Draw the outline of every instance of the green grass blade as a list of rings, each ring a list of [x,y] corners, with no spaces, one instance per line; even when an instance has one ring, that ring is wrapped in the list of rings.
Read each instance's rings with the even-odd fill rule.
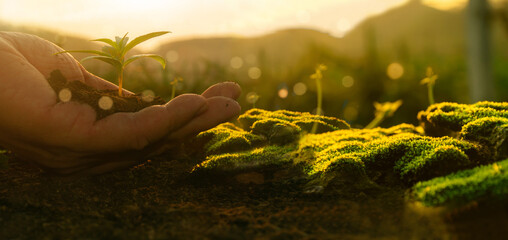
[[[119,48],[120,49],[124,49],[127,43],[129,38],[127,37],[128,31],[122,38],[120,41]],[[126,52],[126,50],[123,51]]]
[[[124,66],[126,66],[132,62],[140,58],[146,58],[144,57],[151,58],[157,61],[161,64],[164,69],[166,65],[166,63],[165,59],[158,55],[154,54],[138,54],[140,55],[136,55],[132,56],[125,61]]]
[[[64,53],[86,53],[98,55],[100,56],[111,57],[109,54],[104,52],[92,50],[69,50],[67,51],[63,51],[55,53],[54,55],[56,55]]]
[[[107,56],[90,56],[82,59],[81,62],[83,62],[91,59],[95,59],[100,60],[109,64],[110,64],[116,68],[120,69],[122,68],[122,64],[117,60],[114,58]]]
[[[101,42],[105,43],[115,48],[116,48],[116,44],[113,40],[105,38],[102,38],[98,39],[91,40],[89,41],[94,41]]]
[[[137,45],[152,38],[160,36],[171,32],[169,31],[161,31],[159,32],[155,32],[149,33],[145,35],[140,36],[136,38],[126,45],[125,50],[126,53],[128,51]]]

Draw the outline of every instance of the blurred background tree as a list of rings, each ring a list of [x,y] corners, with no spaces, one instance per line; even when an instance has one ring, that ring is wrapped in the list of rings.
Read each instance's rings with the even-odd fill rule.
[[[467,34],[468,44],[468,75],[471,100],[475,102],[483,100],[497,100],[494,95],[491,68],[491,52],[490,44],[491,32],[490,28],[491,24],[491,10],[487,0],[470,0],[467,9],[467,24],[468,30]]]

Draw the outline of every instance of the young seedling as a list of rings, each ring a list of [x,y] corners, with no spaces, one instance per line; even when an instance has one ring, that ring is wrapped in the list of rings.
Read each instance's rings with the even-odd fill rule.
[[[435,103],[434,98],[433,90],[435,83],[435,82],[438,78],[438,74],[437,76],[433,71],[431,67],[428,67],[426,73],[426,78],[422,79],[420,83],[423,84],[421,85],[427,84],[428,92],[428,96],[429,104],[432,105]]]
[[[316,82],[317,96],[317,104],[316,115],[322,115],[322,84],[321,82],[323,77],[322,72],[323,71],[327,70],[327,66],[323,64],[319,64],[315,69],[315,73],[310,76],[310,78],[315,80]],[[316,133],[317,129],[317,122],[315,122],[312,128],[311,133]]]
[[[376,127],[380,125],[383,120],[389,117],[393,116],[393,115],[402,104],[403,102],[402,100],[398,100],[394,102],[388,102],[382,103],[374,102],[375,109],[375,118],[364,128],[367,129],[371,129]]]
[[[175,77],[173,81],[170,82],[170,84],[172,87],[171,95],[170,100],[174,98],[176,93],[176,86],[179,82],[183,82],[183,78],[179,77]]]
[[[255,92],[249,92],[251,93],[247,94],[246,98],[247,102],[252,104],[252,108],[256,108],[255,103],[259,100],[260,96]]]
[[[94,56],[84,57],[81,62],[92,59],[100,60],[112,65],[116,70],[118,78],[118,85],[119,87],[118,92],[119,96],[122,96],[122,89],[124,74],[124,70],[127,65],[138,59],[147,57],[158,61],[164,69],[166,64],[165,59],[158,55],[154,54],[142,54],[134,55],[126,59],[125,59],[127,52],[137,45],[150,39],[156,37],[169,33],[169,31],[162,31],[158,32],[153,32],[140,36],[129,42],[128,40],[127,33],[121,38],[119,36],[115,36],[115,40],[104,38],[90,40],[108,44],[102,48],[102,51],[88,50],[72,50],[59,52],[54,55],[58,54],[74,52],[87,53],[94,54]]]

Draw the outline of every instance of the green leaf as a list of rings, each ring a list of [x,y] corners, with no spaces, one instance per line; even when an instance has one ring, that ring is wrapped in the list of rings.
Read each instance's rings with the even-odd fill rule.
[[[102,52],[108,54],[110,55],[108,56],[114,57],[118,55],[117,52],[116,48],[109,46],[108,47],[107,45],[102,47]]]
[[[80,61],[83,62],[91,59],[95,59],[100,60],[109,64],[110,64],[116,68],[121,69],[122,67],[122,65],[119,61],[112,57],[106,56],[91,56],[84,58]]]
[[[90,40],[93,41],[103,42],[107,44],[108,44],[113,47],[116,48],[116,44],[113,40],[105,38],[102,38],[98,39]]]
[[[140,55],[136,55],[132,56],[125,61],[124,66],[126,66],[132,62],[140,58],[145,58],[143,57],[151,58],[157,61],[161,64],[164,69],[166,65],[166,63],[165,59],[158,55],[154,54],[138,54]]]
[[[112,57],[109,54],[104,52],[92,50],[71,50],[67,51],[64,51],[55,53],[54,55],[56,55],[64,53],[74,53],[72,52],[79,53],[86,53],[93,54],[101,56]]]
[[[127,36],[128,33],[126,33],[122,38],[120,41],[119,48],[120,49],[124,49],[127,43],[129,38]]]
[[[154,32],[143,35],[136,38],[126,45],[124,51],[126,52],[128,51],[137,45],[152,38],[160,36],[171,32],[167,31],[161,31],[159,32]]]

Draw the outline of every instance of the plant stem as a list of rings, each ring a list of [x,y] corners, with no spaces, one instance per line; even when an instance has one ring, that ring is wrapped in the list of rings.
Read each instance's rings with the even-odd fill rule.
[[[321,78],[316,78],[317,97],[317,104],[316,115],[322,115],[322,93]],[[311,133],[314,134],[316,133],[318,125],[316,120],[316,123],[315,121],[311,130]]]
[[[123,76],[124,68],[122,68],[124,67],[120,68],[118,76],[118,95],[121,96],[122,96],[122,90],[123,80]]]
[[[367,129],[371,129],[376,127],[380,125],[383,120],[385,119],[386,113],[382,113],[384,114],[379,114],[364,128]]]
[[[435,84],[430,83],[428,85],[428,97],[430,105],[432,105],[436,102],[434,101],[433,86]]]
[[[322,90],[321,79],[317,79],[316,81],[317,93],[317,106],[316,115],[322,115]]]
[[[172,88],[170,100],[174,98],[176,93],[176,85],[175,87],[176,84],[176,83],[172,85]]]

